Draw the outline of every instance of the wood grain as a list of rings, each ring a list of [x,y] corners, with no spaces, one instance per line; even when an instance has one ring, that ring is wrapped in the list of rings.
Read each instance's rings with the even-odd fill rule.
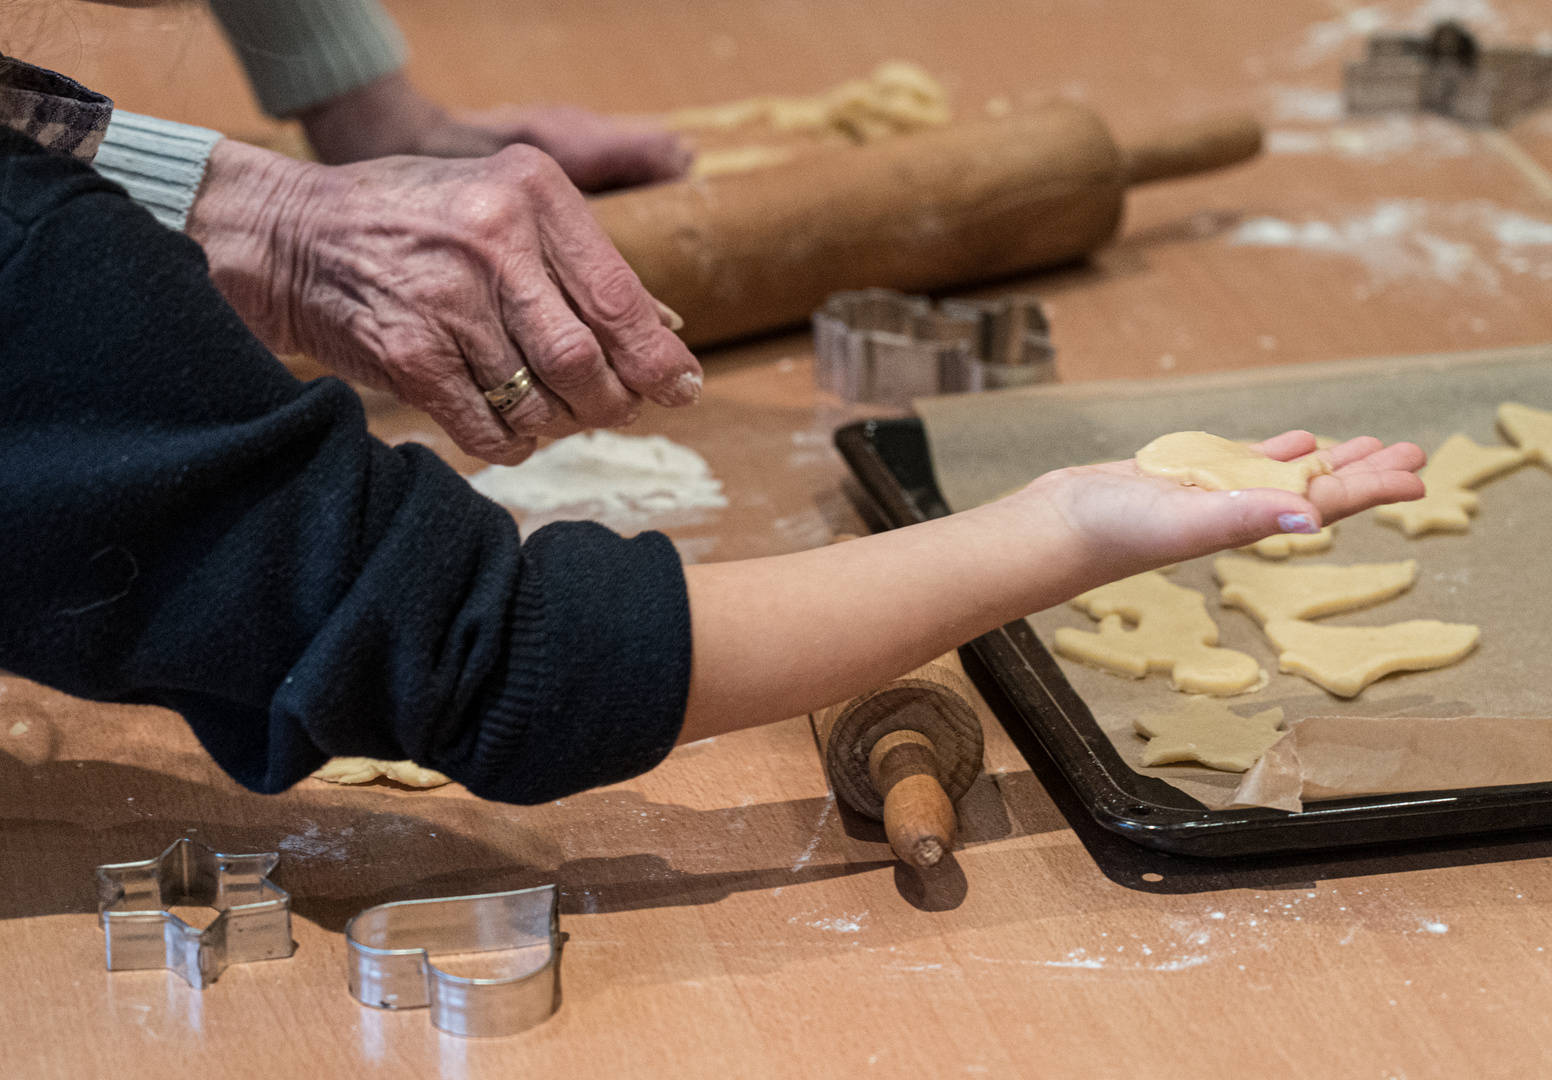
[[[1027,764],[988,712],[986,772],[959,805],[962,847],[929,876],[899,868],[878,826],[833,805],[804,719],[681,748],[637,781],[531,809],[488,805],[457,789],[347,791],[308,781],[284,796],[242,793],[199,751],[182,722],[170,713],[136,707],[90,706],[6,679],[0,696],[0,1076],[71,1080],[217,1073],[230,1079],[568,1076],[816,1078],[866,1075],[1236,1079],[1539,1076],[1552,1072],[1552,843],[1544,835],[1227,864],[1159,857],[1110,835],[1073,802],[1036,756]],[[1115,128],[1122,144],[1166,123],[1239,107],[1258,109],[1276,133],[1280,88],[1335,88],[1341,60],[1357,50],[1311,50],[1312,27],[1329,26],[1343,13],[1321,0],[1245,5],[1202,0],[392,1],[414,48],[410,72],[446,101],[568,100],[607,110],[646,112],[761,93],[812,93],[898,55],[946,78],[963,111],[1005,97],[1016,108],[1058,95],[1080,97]],[[1048,298],[1064,381],[1227,369],[1552,340],[1552,284],[1494,261],[1497,249],[1475,232],[1452,233],[1448,210],[1483,203],[1552,221],[1552,202],[1510,160],[1467,132],[1465,153],[1443,154],[1432,143],[1386,154],[1271,153],[1251,167],[1134,193],[1117,243],[1082,265],[1010,283]],[[694,519],[660,523],[695,559],[751,557],[824,544],[833,531],[863,527],[845,497],[829,432],[855,414],[813,393],[807,339],[794,334],[709,356],[705,402],[696,411],[645,409],[635,433],[661,433],[700,452],[724,481],[730,506]],[[351,1002],[344,985],[343,920],[383,900],[560,882],[565,1003],[556,1018],[522,1037],[477,1042],[437,1034],[420,1013],[378,1014]],[[164,974],[103,971],[90,868],[100,862],[153,855],[179,834],[240,850],[281,850],[279,878],[296,896],[294,959],[233,968],[201,995]],[[19,5],[0,48],[83,77],[127,107],[234,130],[266,127],[197,8],[122,12],[74,4]],[[1369,214],[1383,200],[1419,200],[1436,210],[1444,240],[1473,244],[1498,281],[1489,286],[1425,276],[1385,277],[1357,258],[1228,242],[1239,223],[1262,214],[1301,224]],[[387,439],[418,438],[468,473],[479,464],[459,455],[425,416],[366,396],[373,428]],[[1530,0],[1496,0],[1509,32],[1529,41],[1548,15]],[[1509,133],[1543,168],[1552,166],[1544,113]]]

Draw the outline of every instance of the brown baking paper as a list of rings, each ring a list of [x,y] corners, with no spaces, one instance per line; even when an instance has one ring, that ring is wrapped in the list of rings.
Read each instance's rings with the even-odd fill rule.
[[[1270,677],[1265,688],[1226,701],[1244,715],[1280,705],[1291,728],[1317,716],[1323,723],[1278,748],[1254,779],[1190,764],[1145,768],[1139,763],[1144,741],[1132,727],[1138,714],[1170,711],[1183,700],[1160,674],[1134,681],[1057,657],[1057,662],[1130,768],[1164,780],[1207,806],[1282,805],[1367,792],[1403,792],[1441,754],[1404,735],[1416,720],[1434,720],[1429,731],[1457,731],[1476,756],[1462,762],[1450,787],[1521,782],[1520,764],[1549,759],[1538,725],[1502,726],[1552,714],[1552,473],[1529,464],[1476,488],[1482,504],[1469,534],[1409,538],[1365,513],[1339,524],[1331,551],[1293,559],[1294,564],[1420,561],[1418,579],[1407,593],[1369,608],[1318,620],[1331,626],[1373,626],[1426,618],[1481,626],[1481,642],[1474,653],[1450,668],[1388,676],[1346,701],[1302,678],[1277,672],[1277,655],[1249,615],[1221,607],[1210,558],[1187,562],[1171,572],[1172,581],[1205,593],[1223,645],[1255,656]],[[1485,445],[1506,445],[1496,430],[1495,408],[1506,399],[1552,410],[1552,345],[1474,353],[1309,365],[1154,381],[1073,384],[919,400],[940,490],[952,509],[962,510],[993,499],[1054,468],[1127,457],[1160,434],[1201,429],[1234,439],[1260,439],[1295,427],[1342,439],[1362,434],[1417,442],[1430,452],[1458,431]],[[1066,605],[1029,616],[1029,622],[1048,647],[1058,626],[1094,630],[1096,621]],[[1296,790],[1272,773],[1295,748],[1302,767],[1320,761],[1321,778]],[[1331,718],[1384,723],[1366,730],[1374,748],[1323,722]]]
[[[1266,806],[1300,812],[1305,801],[1375,795],[1552,782],[1552,718],[1404,718],[1329,716],[1299,720],[1243,777],[1233,795],[1213,809],[1231,806]]]

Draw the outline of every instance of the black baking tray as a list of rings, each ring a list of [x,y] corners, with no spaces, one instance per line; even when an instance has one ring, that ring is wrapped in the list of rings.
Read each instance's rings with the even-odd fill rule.
[[[1006,724],[1010,735],[1026,758],[1042,753],[1054,763],[1101,826],[1146,847],[1176,854],[1215,857],[1239,856],[1413,840],[1552,826],[1552,784],[1450,790],[1317,802],[1300,813],[1261,808],[1211,811],[1164,781],[1142,775],[1127,766],[1027,622],[1020,619],[976,639],[965,647],[972,655],[966,665]],[[892,529],[947,515],[950,511],[936,485],[924,425],[916,418],[860,421],[837,430],[834,442],[870,500],[878,523]]]

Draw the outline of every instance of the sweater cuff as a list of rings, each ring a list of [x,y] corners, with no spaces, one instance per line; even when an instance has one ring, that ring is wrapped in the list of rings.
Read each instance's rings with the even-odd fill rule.
[[[524,544],[524,567],[512,603],[509,647],[504,670],[498,668],[488,681],[472,763],[455,773],[476,796],[531,806],[636,776],[656,766],[673,750],[683,723],[691,669],[690,613],[681,559],[669,538],[652,531],[628,540],[590,522],[560,522],[542,528]]]
[[[212,130],[115,110],[93,164],[99,173],[121,185],[135,202],[149,210],[162,224],[181,232],[201,184],[211,150],[225,136]]]
[[[376,0],[211,0],[210,6],[243,65],[262,109],[272,117],[284,118],[403,68],[407,54],[404,38],[389,15]]]

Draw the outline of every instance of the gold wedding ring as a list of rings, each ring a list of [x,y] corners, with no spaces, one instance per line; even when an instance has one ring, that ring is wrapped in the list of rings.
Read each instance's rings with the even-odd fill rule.
[[[491,390],[484,392],[484,396],[498,412],[505,412],[520,403],[533,389],[533,380],[526,366],[518,369],[506,382]]]

